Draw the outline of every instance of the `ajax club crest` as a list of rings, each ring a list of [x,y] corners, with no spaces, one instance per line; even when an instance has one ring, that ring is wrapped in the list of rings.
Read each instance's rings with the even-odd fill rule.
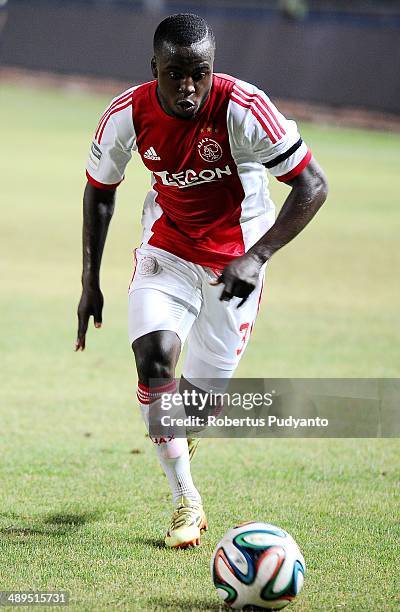
[[[203,137],[199,142],[197,146],[200,157],[205,161],[210,163],[215,162],[221,159],[223,153],[221,147],[217,141],[207,137]]]

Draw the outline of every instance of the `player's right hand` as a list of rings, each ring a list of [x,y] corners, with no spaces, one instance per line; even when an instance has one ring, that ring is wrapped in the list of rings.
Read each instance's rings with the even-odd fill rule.
[[[256,288],[260,273],[263,263],[249,251],[247,253],[231,261],[223,270],[215,284],[216,285],[223,284],[224,286],[220,296],[220,301],[229,301],[234,297],[242,298],[240,302],[236,307],[239,308],[245,303],[251,293]]]
[[[101,328],[102,324],[102,312],[104,301],[103,295],[100,288],[88,288],[84,287],[82,293],[78,307],[77,313],[78,317],[78,332],[75,347],[75,351],[83,351],[85,348],[85,342],[89,319],[93,315],[95,328]]]

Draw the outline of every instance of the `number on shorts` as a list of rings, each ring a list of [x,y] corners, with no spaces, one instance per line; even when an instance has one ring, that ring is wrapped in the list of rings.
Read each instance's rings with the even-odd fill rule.
[[[242,323],[240,326],[239,331],[244,333],[243,334],[241,340],[241,344],[239,348],[236,350],[236,354],[239,355],[241,354],[245,346],[248,334],[249,331],[250,323],[246,322],[248,323]]]

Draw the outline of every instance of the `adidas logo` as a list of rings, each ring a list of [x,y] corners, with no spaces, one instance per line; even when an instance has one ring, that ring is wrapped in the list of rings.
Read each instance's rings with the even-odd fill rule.
[[[158,156],[154,148],[155,147],[150,147],[144,154],[144,158],[152,160],[161,160],[160,156]]]

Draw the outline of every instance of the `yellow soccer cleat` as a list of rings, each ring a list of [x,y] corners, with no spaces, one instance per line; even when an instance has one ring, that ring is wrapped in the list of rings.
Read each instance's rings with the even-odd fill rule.
[[[176,508],[172,516],[170,527],[165,537],[165,543],[168,548],[185,548],[200,546],[200,536],[202,532],[206,531],[208,527],[205,513],[201,504],[188,499],[182,496],[177,504]]]
[[[189,455],[189,459],[191,462],[196,451],[199,444],[200,440],[199,438],[192,438],[188,437],[187,439]]]

